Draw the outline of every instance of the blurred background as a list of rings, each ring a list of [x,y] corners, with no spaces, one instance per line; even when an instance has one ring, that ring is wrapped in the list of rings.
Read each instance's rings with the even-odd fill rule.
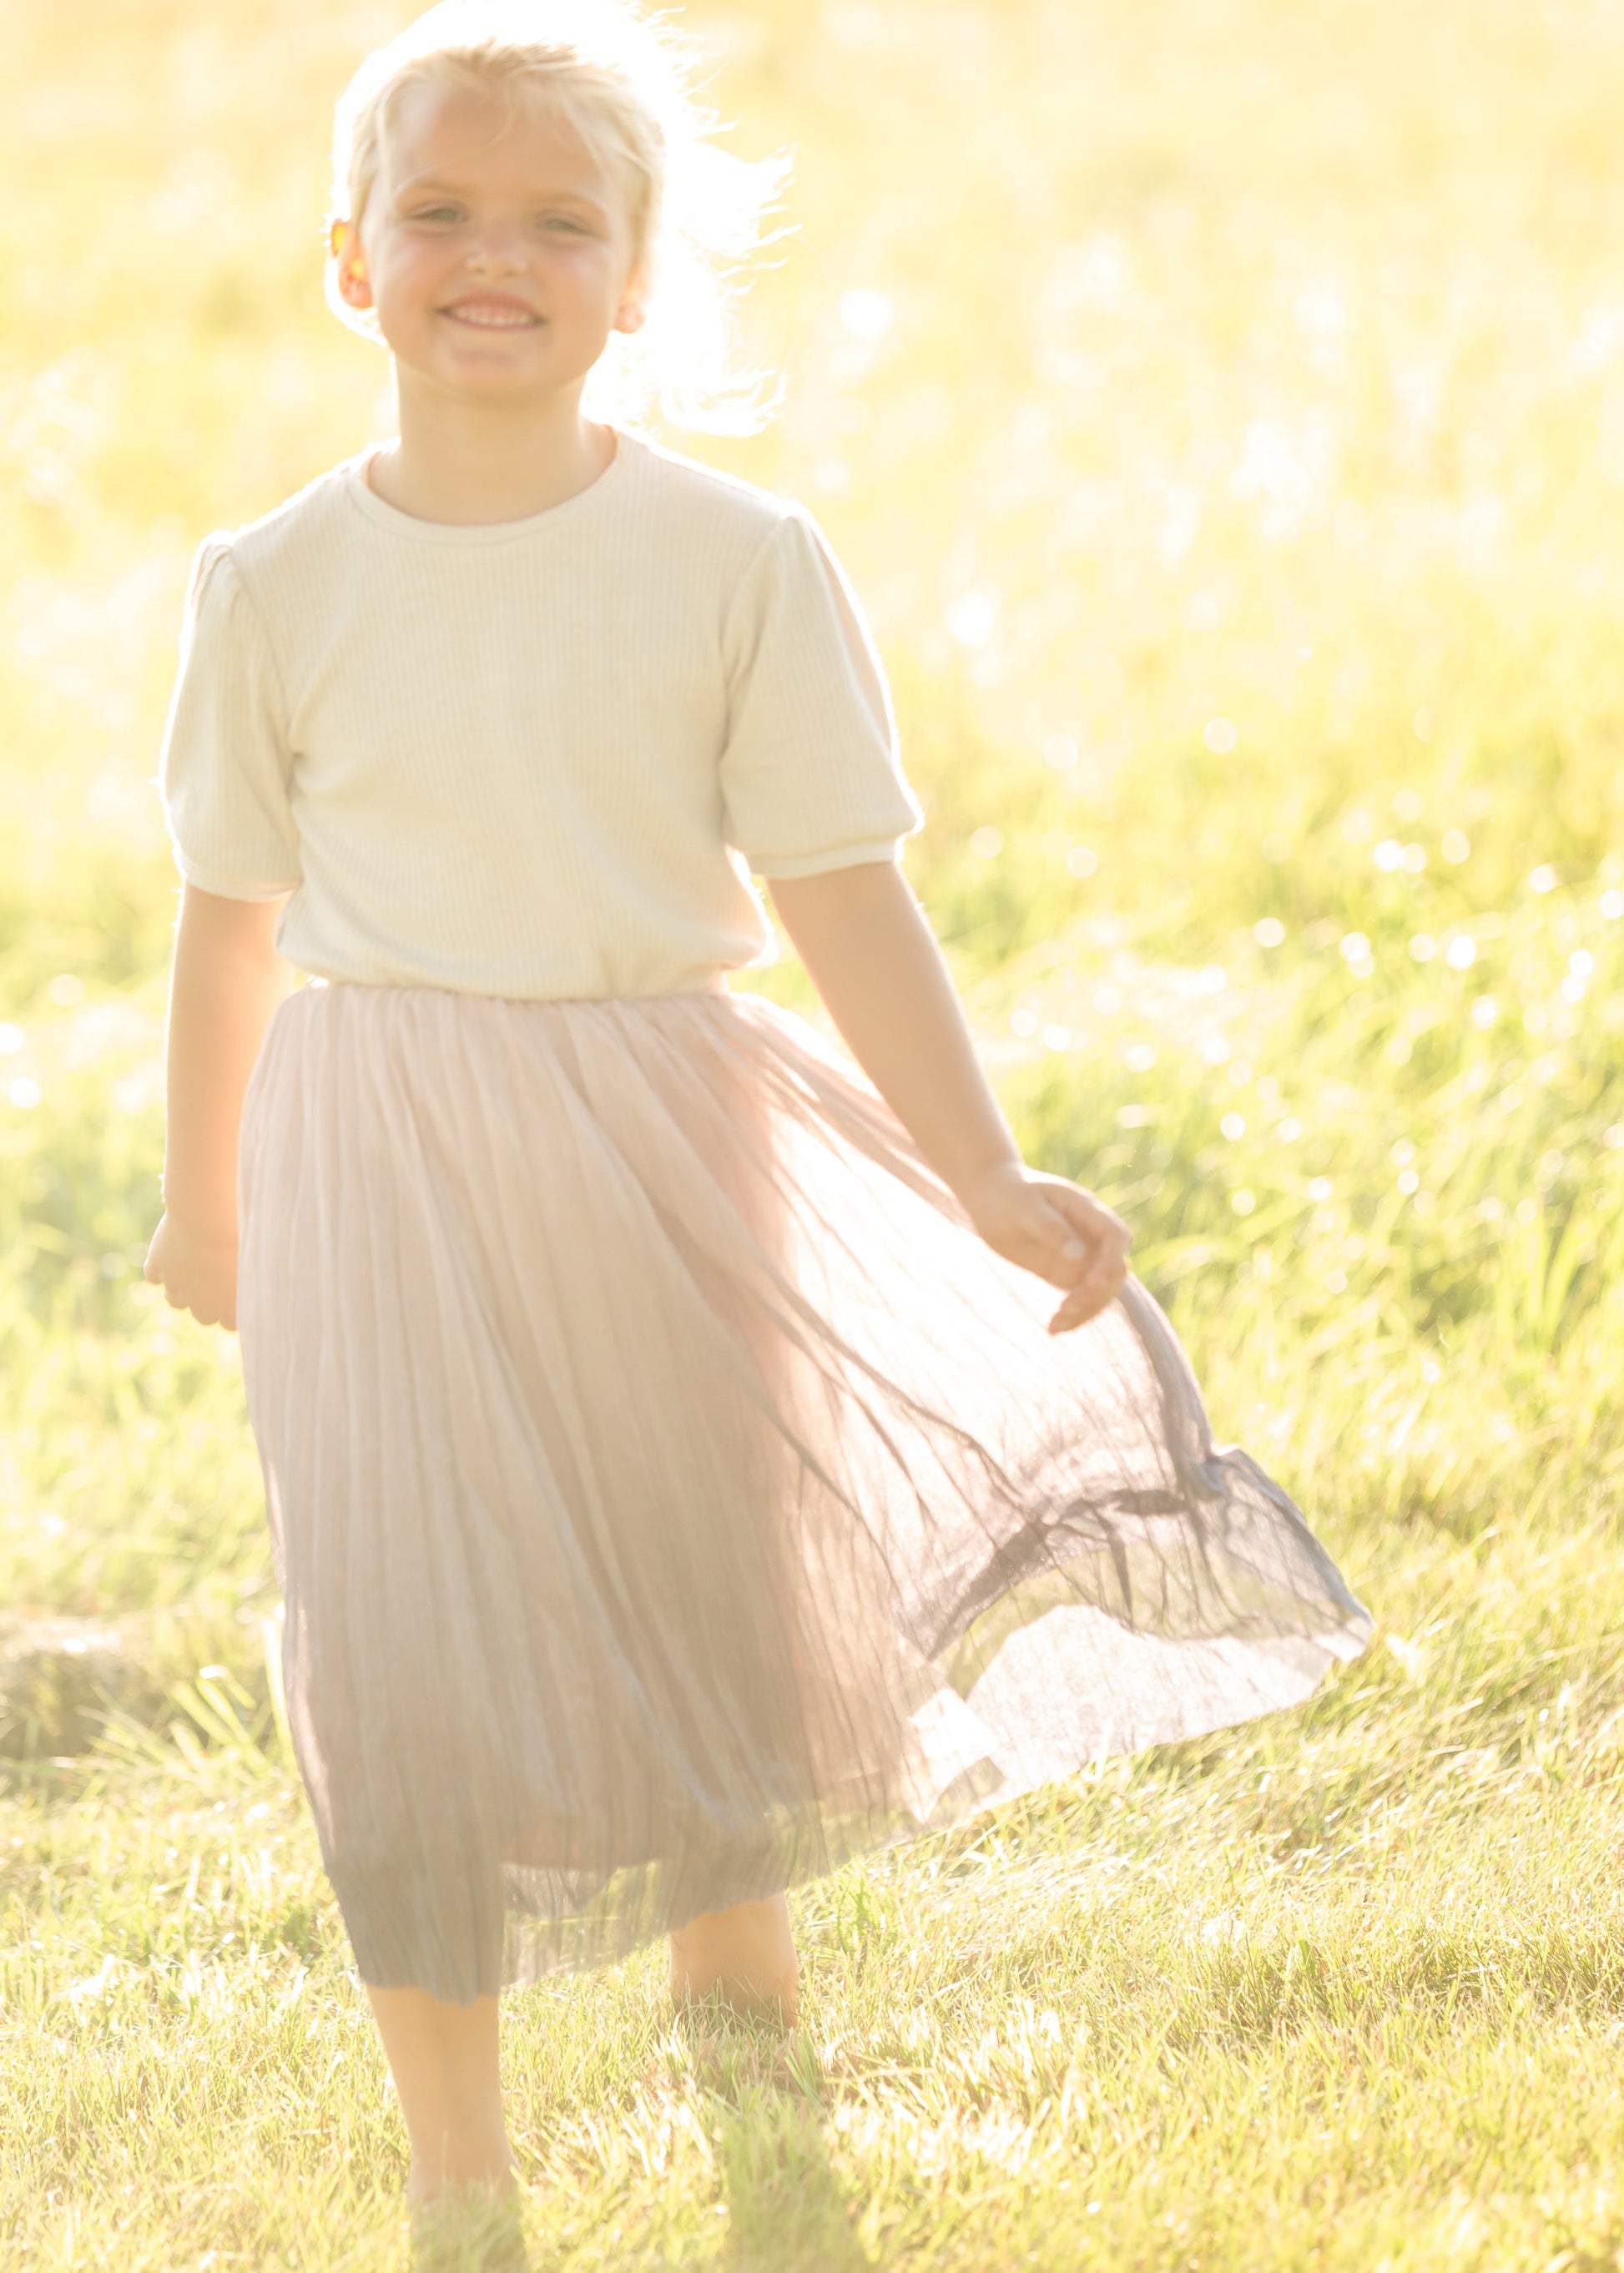
[[[785,372],[784,415],[753,441],[663,438],[812,505],[863,592],[894,680],[908,767],[929,815],[907,858],[1033,1159],[1092,1182],[1133,1219],[1143,1272],[1190,1339],[1215,1411],[1305,1502],[1359,1584],[1380,1575],[1393,1524],[1474,1537],[1507,1509],[1614,1508],[1620,1473],[1624,851],[1620,645],[1624,488],[1624,8],[1578,0],[741,0],[685,11],[716,61],[710,96],[744,156],[795,150],[786,237],[743,308],[748,353]],[[270,1580],[232,1342],[167,1314],[138,1274],[157,1204],[163,975],[176,891],[153,784],[186,570],[199,536],[259,514],[383,428],[385,364],[325,311],[320,259],[332,102],[361,55],[415,12],[379,0],[82,0],[71,12],[8,0],[0,8],[0,1590],[23,1608],[149,1618],[170,1670],[218,1660],[259,1694]],[[806,1008],[805,982],[783,961],[750,979]]]

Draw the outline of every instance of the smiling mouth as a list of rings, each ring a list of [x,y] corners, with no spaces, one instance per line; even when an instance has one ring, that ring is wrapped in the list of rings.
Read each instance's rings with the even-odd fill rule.
[[[545,320],[532,311],[513,306],[503,307],[487,304],[461,304],[446,307],[440,312],[451,319],[471,327],[492,331],[539,328]]]

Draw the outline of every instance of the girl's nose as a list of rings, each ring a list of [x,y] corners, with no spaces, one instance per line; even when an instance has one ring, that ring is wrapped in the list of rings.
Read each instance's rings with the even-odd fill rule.
[[[466,265],[477,274],[515,273],[526,265],[526,254],[518,232],[503,230],[484,232],[469,248]]]

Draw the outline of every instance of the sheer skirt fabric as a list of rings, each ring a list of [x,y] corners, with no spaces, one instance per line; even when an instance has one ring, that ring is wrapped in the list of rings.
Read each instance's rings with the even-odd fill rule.
[[[536,1002],[349,984],[305,987],[278,1009],[249,1091],[242,1147],[241,1345],[286,1615],[283,1674],[297,1756],[362,1977],[462,2000],[553,1969],[607,1962],[696,1914],[767,1894],[1112,1754],[1217,1728],[1295,1702],[1366,1641],[1370,1621],[1291,1503],[1243,1452],[1215,1450],[1193,1378],[1163,1315],[1137,1283],[1096,1323],[1050,1339],[1054,1292],[987,1249],[873,1089],[805,1021],[748,994]]]

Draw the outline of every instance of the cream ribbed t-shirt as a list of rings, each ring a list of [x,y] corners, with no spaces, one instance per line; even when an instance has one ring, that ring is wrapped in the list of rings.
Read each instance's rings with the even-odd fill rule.
[[[457,526],[419,521],[385,503],[367,484],[365,456],[340,464],[261,521],[203,543],[192,574],[160,780],[179,870],[206,891],[249,901],[289,894],[277,943],[297,966],[330,979],[414,985],[522,999],[656,995],[718,983],[719,971],[756,960],[771,936],[748,873],[786,878],[893,857],[922,818],[899,768],[886,683],[861,612],[816,525],[801,508],[621,431],[611,466],[590,488],[544,514],[507,523]]]

